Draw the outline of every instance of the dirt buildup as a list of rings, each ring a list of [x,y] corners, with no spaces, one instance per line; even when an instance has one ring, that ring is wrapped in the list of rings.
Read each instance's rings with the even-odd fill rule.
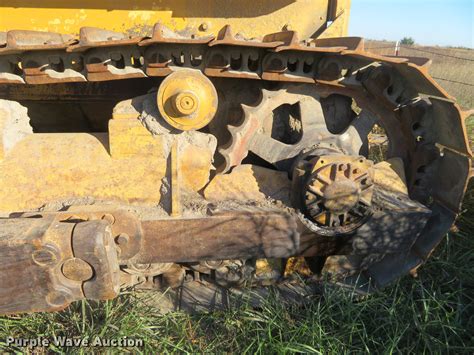
[[[4,154],[8,153],[18,142],[28,135],[33,133],[32,127],[30,125],[30,119],[28,116],[27,108],[17,102],[5,100],[0,100],[0,127],[2,135],[1,136]]]
[[[286,172],[282,172],[269,169],[254,165],[244,164],[233,169],[232,173],[221,175],[217,175],[208,185],[204,191],[204,196],[211,201],[240,200],[254,200],[258,201],[265,200],[269,198],[280,201],[284,204],[290,206],[291,183]]]
[[[52,212],[63,211],[67,210],[70,206],[87,206],[92,205],[96,203],[96,198],[88,196],[86,197],[72,197],[48,202],[39,208],[38,211],[45,212]]]
[[[146,95],[142,102],[141,111],[139,118],[140,122],[154,135],[158,135],[167,134],[172,132],[175,133],[179,132],[179,131],[170,126],[164,119],[158,109],[156,102],[156,94],[152,94]]]

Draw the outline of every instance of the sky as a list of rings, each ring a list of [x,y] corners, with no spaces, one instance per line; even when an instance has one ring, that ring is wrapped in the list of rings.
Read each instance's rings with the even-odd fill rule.
[[[474,48],[474,0],[352,0],[349,29],[349,35],[354,36],[360,36],[369,39],[375,39],[398,40],[404,37],[413,37],[416,43],[424,45],[459,46]]]

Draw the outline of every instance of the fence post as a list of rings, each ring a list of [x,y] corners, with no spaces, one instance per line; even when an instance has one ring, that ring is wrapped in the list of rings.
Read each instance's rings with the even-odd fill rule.
[[[397,41],[395,47],[395,56],[399,56],[400,48],[400,41]]]

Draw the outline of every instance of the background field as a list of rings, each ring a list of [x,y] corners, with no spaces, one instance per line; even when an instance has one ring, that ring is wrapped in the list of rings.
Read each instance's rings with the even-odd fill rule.
[[[23,349],[6,349],[4,340],[9,336],[34,338],[41,336],[99,336],[113,338],[125,336],[145,339],[145,348],[135,349],[141,352],[159,351],[210,352],[325,352],[339,353],[358,352],[391,353],[395,352],[440,353],[474,353],[474,187],[472,183],[465,198],[464,209],[457,223],[457,228],[450,232],[431,258],[420,270],[417,279],[407,276],[381,293],[356,301],[349,294],[330,288],[303,307],[284,307],[274,299],[267,300],[259,311],[244,307],[224,312],[192,316],[182,313],[159,315],[157,310],[148,306],[134,294],[123,295],[115,301],[96,303],[80,302],[60,313],[0,318],[0,349],[19,351]],[[464,109],[474,108],[474,50],[416,46],[412,48],[402,48],[401,55],[426,56],[433,59],[431,73],[447,91],[457,98]],[[376,53],[393,54],[394,43],[370,41],[366,45]],[[471,116],[468,126],[470,137],[474,137],[474,121]],[[52,351],[62,351],[51,347]],[[36,349],[40,353],[46,349]]]
[[[402,45],[399,52],[399,56],[403,56],[424,57],[432,60],[432,64],[429,70],[430,73],[448,93],[455,97],[461,106],[465,109],[474,109],[474,50],[463,48],[454,48],[434,47],[420,46],[416,45],[412,46],[406,46]],[[390,55],[395,55],[395,42],[385,41],[366,41],[366,49],[377,54]]]

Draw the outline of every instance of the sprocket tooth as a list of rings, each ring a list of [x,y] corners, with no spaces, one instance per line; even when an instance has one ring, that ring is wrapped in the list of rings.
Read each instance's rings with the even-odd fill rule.
[[[248,154],[249,148],[248,146],[250,139],[256,132],[260,126],[259,120],[253,120],[254,114],[256,107],[249,106],[244,104],[240,104],[244,113],[244,119],[238,126],[228,125],[227,129],[231,135],[230,144],[224,148],[220,149],[219,152],[225,159],[226,163],[223,171],[225,172],[235,166],[239,165]]]
[[[300,153],[302,148],[301,142],[309,141],[313,138],[315,119],[310,115],[301,122],[306,125],[304,131],[305,137],[301,137],[300,143],[286,144],[279,140],[270,136],[268,132],[261,131],[263,122],[266,117],[271,117],[274,110],[282,105],[288,104],[292,105],[299,102],[303,102],[307,98],[318,100],[319,96],[307,88],[300,85],[290,85],[287,89],[271,90],[262,89],[260,102],[255,106],[241,105],[244,115],[242,122],[236,126],[228,126],[228,131],[231,136],[231,144],[224,149],[222,153],[233,166],[240,164],[243,159],[250,151],[266,161],[280,169],[286,170],[291,163],[291,159]]]
[[[244,113],[244,116],[247,115],[253,114],[256,110],[256,107],[243,104],[241,104],[241,107]],[[245,118],[244,121],[242,122],[245,122]]]
[[[230,159],[230,151],[226,148],[219,148],[218,151],[220,155],[224,158],[224,162],[222,167],[219,169],[221,173],[225,173],[229,171],[232,163]]]
[[[239,131],[239,127],[241,126],[234,126],[230,125],[229,127],[228,125],[228,131],[233,135],[238,133]]]
[[[241,161],[247,156],[248,152],[249,151],[245,151],[242,155],[236,156],[235,151],[235,144],[231,144],[230,146],[226,148],[222,148],[218,149],[218,152],[224,157],[225,163],[224,161],[224,166],[220,169],[222,173],[226,173],[227,172],[234,167],[240,165]]]

